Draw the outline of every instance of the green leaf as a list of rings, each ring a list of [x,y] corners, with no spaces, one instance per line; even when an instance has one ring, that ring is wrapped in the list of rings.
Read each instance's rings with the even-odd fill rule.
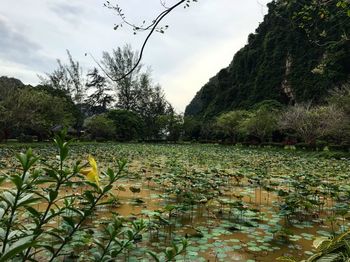
[[[58,191],[54,191],[52,189],[49,193],[49,198],[50,202],[52,202],[56,199],[58,195]]]
[[[40,198],[32,198],[32,197],[31,195],[29,199],[27,195],[26,197],[22,198],[18,203],[18,206],[25,206],[36,203],[40,200],[42,199]]]
[[[85,191],[84,194],[84,196],[86,199],[90,204],[94,203],[95,199],[95,198],[91,191]]]
[[[41,213],[37,211],[37,210],[30,206],[27,206],[25,207],[28,212],[35,218],[40,219],[41,215]]]
[[[106,193],[110,191],[113,187],[112,185],[107,185],[105,188],[104,186],[103,193]]]
[[[2,208],[0,208],[0,221],[2,219],[5,213],[5,210]]]
[[[332,253],[323,255],[317,259],[317,262],[331,262],[342,261],[343,256],[344,255],[340,252],[336,253]]]
[[[317,237],[313,242],[313,247],[317,249],[317,250],[321,250],[324,248],[321,248],[327,246],[328,243],[332,243],[331,242],[329,237]]]
[[[7,177],[4,175],[5,176],[0,176],[0,185],[5,181]]]
[[[15,199],[15,197],[8,191],[6,191],[2,194],[4,195],[2,196],[5,201],[12,207],[14,203]]]
[[[23,182],[20,176],[16,174],[14,176],[13,174],[10,178],[10,180],[14,183],[18,190],[19,189],[22,187],[23,183]]]
[[[134,236],[132,231],[130,230],[127,231],[128,238],[129,240],[133,240]]]
[[[18,200],[18,206],[20,206],[20,205],[28,200],[30,200],[34,194],[28,194],[24,196]]]
[[[68,217],[63,217],[63,219],[67,224],[68,225],[72,228],[76,227],[75,226],[75,223],[73,219],[74,218]]]
[[[28,159],[27,161],[27,155],[23,153],[19,153],[21,154],[17,154],[16,157],[18,159],[21,164],[23,169],[26,170],[27,163]]]
[[[50,245],[40,244],[39,247],[42,247],[47,250],[52,254],[56,253],[55,252],[55,249]]]
[[[55,233],[56,232],[51,231],[47,231],[46,233],[54,237],[61,242],[63,242],[65,239],[61,236],[60,235]]]
[[[176,254],[173,248],[169,247],[167,247],[165,251],[166,258],[169,260],[170,260],[174,258]]]
[[[147,252],[156,262],[160,262],[160,260],[156,254],[150,251],[147,251]]]
[[[16,155],[17,158],[20,162],[22,166],[24,172],[27,172],[31,167],[39,158],[37,157],[33,157],[32,149],[30,148],[25,152],[27,153],[21,153]]]
[[[279,257],[276,259],[277,261],[292,262],[297,262],[297,260],[295,260],[295,259],[291,257],[285,257],[287,256],[283,257]]]
[[[11,259],[15,257],[28,248],[35,245],[35,243],[36,242],[32,241],[32,237],[25,237],[20,239],[11,246],[5,252],[0,258],[0,262],[6,262],[11,261]]]

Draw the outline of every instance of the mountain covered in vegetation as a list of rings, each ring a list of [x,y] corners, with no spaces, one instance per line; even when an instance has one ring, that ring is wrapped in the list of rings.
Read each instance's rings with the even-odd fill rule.
[[[350,67],[350,18],[348,12],[336,1],[320,1],[278,0],[268,4],[269,12],[254,33],[249,35],[247,45],[237,52],[229,66],[221,70],[204,85],[186,108],[185,115],[197,117],[203,120],[215,117],[221,113],[236,109],[248,109],[265,100],[274,100],[286,105],[305,102],[321,103],[330,90],[340,85],[349,79]]]

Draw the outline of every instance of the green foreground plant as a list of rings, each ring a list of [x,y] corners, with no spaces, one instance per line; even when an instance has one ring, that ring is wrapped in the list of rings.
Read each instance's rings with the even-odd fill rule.
[[[0,185],[5,186],[0,196],[0,262],[9,261],[60,261],[62,257],[75,258],[83,257],[85,261],[110,261],[122,255],[126,255],[142,238],[142,234],[148,226],[143,220],[128,221],[114,214],[108,221],[104,221],[97,216],[97,209],[110,204],[103,200],[111,194],[116,182],[125,175],[126,160],[118,160],[116,171],[109,169],[105,172],[99,173],[95,159],[90,155],[88,164],[82,164],[80,160],[69,166],[67,162],[70,142],[65,142],[65,133],[63,132],[55,136],[54,142],[58,150],[57,160],[49,164],[45,161],[40,161],[39,157],[35,157],[31,149],[17,155],[21,171],[13,174],[5,174],[0,176]],[[185,250],[188,242],[184,242],[181,247],[173,246],[174,252],[170,252],[167,248],[164,254],[171,260]],[[153,258],[158,257],[152,253]],[[40,169],[35,167],[40,164]]]

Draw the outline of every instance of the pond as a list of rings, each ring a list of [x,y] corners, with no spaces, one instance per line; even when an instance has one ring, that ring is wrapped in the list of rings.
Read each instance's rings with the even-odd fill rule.
[[[313,242],[318,236],[328,236],[348,230],[350,225],[349,207],[350,187],[346,182],[350,176],[350,161],[346,159],[339,160],[319,158],[309,153],[270,149],[247,148],[213,145],[159,145],[137,144],[85,144],[72,146],[69,160],[84,159],[90,154],[96,158],[100,170],[114,167],[116,159],[128,159],[127,176],[118,181],[113,190],[113,204],[99,209],[97,213],[98,219],[91,219],[91,223],[101,220],[107,221],[114,212],[131,220],[142,218],[150,224],[136,248],[128,254],[128,261],[154,261],[144,252],[147,248],[159,253],[175,241],[185,238],[190,242],[185,253],[177,258],[180,261],[272,261],[281,256],[291,256],[299,260],[305,259],[314,253]],[[22,148],[4,147],[0,149],[2,167],[1,172],[13,172],[17,167],[12,153]],[[50,145],[34,148],[35,153],[50,160],[55,155],[55,151]],[[83,192],[84,188],[67,188],[65,193],[76,192]]]

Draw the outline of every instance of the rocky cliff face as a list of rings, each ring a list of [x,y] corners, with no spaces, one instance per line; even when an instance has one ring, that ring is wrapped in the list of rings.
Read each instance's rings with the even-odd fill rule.
[[[319,10],[314,10],[315,16],[311,22],[303,21],[305,14],[304,7],[308,5],[311,1],[281,0],[272,2],[268,5],[269,11],[255,33],[249,35],[247,45],[236,53],[230,65],[223,69],[204,86],[198,92],[186,109],[185,115],[198,117],[204,119],[212,118],[223,112],[238,108],[251,108],[254,104],[267,100],[275,100],[284,104],[307,101],[318,103],[328,94],[329,90],[335,87],[348,79],[350,71],[350,40],[344,37],[344,32],[350,32],[350,21],[348,16],[338,12],[335,1],[328,1],[320,6],[327,11],[327,17]]]

